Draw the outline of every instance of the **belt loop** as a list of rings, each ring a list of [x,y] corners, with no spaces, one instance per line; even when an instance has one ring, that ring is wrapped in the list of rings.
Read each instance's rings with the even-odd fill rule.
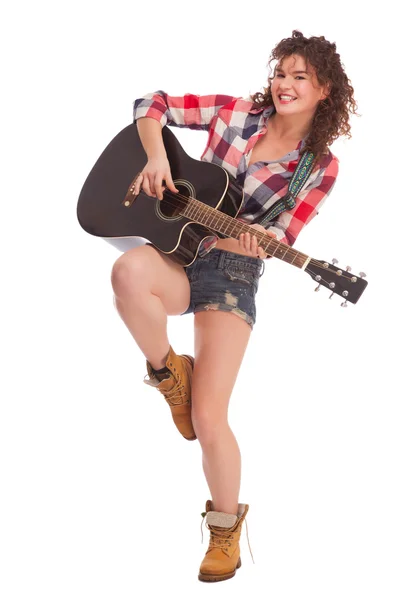
[[[218,261],[218,269],[221,270],[222,270],[224,265],[226,253],[224,252],[226,251],[220,250],[220,255]]]
[[[265,266],[265,260],[262,260],[262,270],[259,277],[260,277],[264,274]]]

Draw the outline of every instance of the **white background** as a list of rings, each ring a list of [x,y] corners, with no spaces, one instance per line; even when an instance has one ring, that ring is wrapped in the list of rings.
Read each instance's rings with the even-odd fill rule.
[[[142,2],[16,3],[2,15],[2,325],[2,379],[0,437],[1,599],[148,599],[162,594],[179,599],[211,597],[329,600],[399,599],[399,454],[397,266],[395,245],[399,220],[397,175],[399,54],[394,47],[394,15],[385,1],[369,8],[363,3],[232,3],[204,0],[197,2]],[[253,565],[243,526],[241,543],[242,567],[232,580],[205,587],[196,577],[209,540],[206,528],[201,546],[200,522],[209,493],[201,466],[201,445],[185,441],[174,428],[168,407],[158,392],[143,384],[146,362],[113,306],[110,271],[120,253],[109,244],[82,231],[76,219],[76,202],[87,174],[108,142],[132,120],[133,99],[162,88],[172,95],[220,93],[245,96],[262,90],[268,79],[267,63],[273,46],[297,28],[307,36],[322,35],[335,42],[358,102],[360,117],[352,117],[352,139],[336,141],[331,150],[340,158],[340,178],[322,211],[300,235],[295,247],[319,259],[339,258],[340,266],[366,272],[369,286],[358,304],[343,309],[325,288],[316,294],[310,276],[277,260],[270,260],[257,297],[257,322],[230,402],[230,423],[241,447],[243,468],[240,501],[250,504],[247,520]],[[169,318],[168,333],[176,353],[193,353],[193,315]],[[188,154],[198,159],[206,142],[206,132],[173,129]]]

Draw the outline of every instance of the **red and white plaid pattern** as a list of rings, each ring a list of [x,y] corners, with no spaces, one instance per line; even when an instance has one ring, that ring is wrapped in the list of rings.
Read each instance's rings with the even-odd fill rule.
[[[200,159],[220,165],[228,171],[237,180],[244,190],[244,200],[242,208],[237,217],[250,225],[260,219],[275,201],[285,196],[291,176],[296,168],[305,139],[301,140],[296,149],[275,161],[260,161],[248,166],[253,148],[257,141],[267,130],[269,117],[275,110],[274,106],[263,108],[255,107],[250,98],[235,97],[223,95],[198,95],[188,94],[178,97],[173,97],[160,90],[134,101],[133,122],[142,117],[149,117],[158,120],[162,126],[168,125],[208,131],[209,135],[205,149]],[[283,212],[267,229],[275,233],[278,240],[292,246],[301,230],[317,214],[334,186],[338,172],[338,158],[329,151],[314,168],[304,187],[296,199],[296,206],[291,210]],[[204,256],[219,241],[216,235],[206,237],[199,250],[199,255]]]

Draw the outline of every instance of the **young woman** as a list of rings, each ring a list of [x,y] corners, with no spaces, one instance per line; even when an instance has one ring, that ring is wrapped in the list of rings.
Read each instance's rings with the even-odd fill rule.
[[[206,502],[206,523],[210,533],[210,544],[200,567],[199,580],[218,581],[234,576],[241,563],[239,546],[240,530],[250,505],[238,503],[241,474],[240,450],[227,418],[229,401],[256,317],[255,298],[266,253],[248,233],[238,240],[210,235],[202,241],[196,260],[186,269],[177,264],[150,244],[129,250],[118,258],[112,270],[112,282],[117,310],[147,360],[148,384],[157,388],[169,404],[176,427],[187,440],[199,439],[203,455],[203,468],[212,499]],[[172,97],[162,91],[149,94],[134,102],[134,117],[148,161],[136,182],[136,193],[143,192],[162,201],[164,188],[176,192],[161,134],[162,126],[169,125],[209,131],[209,137],[201,160],[221,165],[238,180],[244,191],[244,202],[237,218],[265,232],[265,227],[255,224],[276,200],[286,194],[291,176],[304,152],[313,151],[315,158],[313,169],[292,210],[281,213],[267,228],[267,233],[292,246],[300,231],[317,213],[334,186],[338,171],[338,159],[329,151],[329,145],[342,134],[350,137],[349,111],[355,112],[356,106],[351,85],[345,73],[334,43],[328,42],[323,36],[306,38],[300,31],[293,31],[292,36],[279,42],[274,49],[269,62],[278,61],[265,91],[246,98],[218,95]],[[175,354],[167,337],[167,315],[185,314],[194,312],[195,357]]]

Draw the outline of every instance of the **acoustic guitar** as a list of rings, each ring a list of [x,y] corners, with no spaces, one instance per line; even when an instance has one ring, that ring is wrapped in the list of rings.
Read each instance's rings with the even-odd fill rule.
[[[178,264],[188,266],[196,260],[201,241],[206,237],[214,234],[221,238],[228,237],[238,239],[241,233],[249,232],[257,237],[258,244],[268,254],[305,271],[318,283],[316,291],[323,286],[344,299],[341,306],[347,306],[347,302],[356,303],[366,287],[365,273],[354,276],[348,267],[344,270],[338,268],[336,258],[331,263],[315,259],[236,219],[244,200],[243,190],[227,170],[218,165],[194,159],[188,156],[171,130],[166,126],[161,129],[174,184],[180,193],[174,193],[166,188],[161,201],[148,195],[142,190],[135,196],[133,184],[148,160],[140,140],[136,124],[130,124],[118,133],[105,148],[88,175],[80,193],[77,206],[77,217],[82,228],[90,234],[102,238],[123,252],[131,248],[150,243]]]

